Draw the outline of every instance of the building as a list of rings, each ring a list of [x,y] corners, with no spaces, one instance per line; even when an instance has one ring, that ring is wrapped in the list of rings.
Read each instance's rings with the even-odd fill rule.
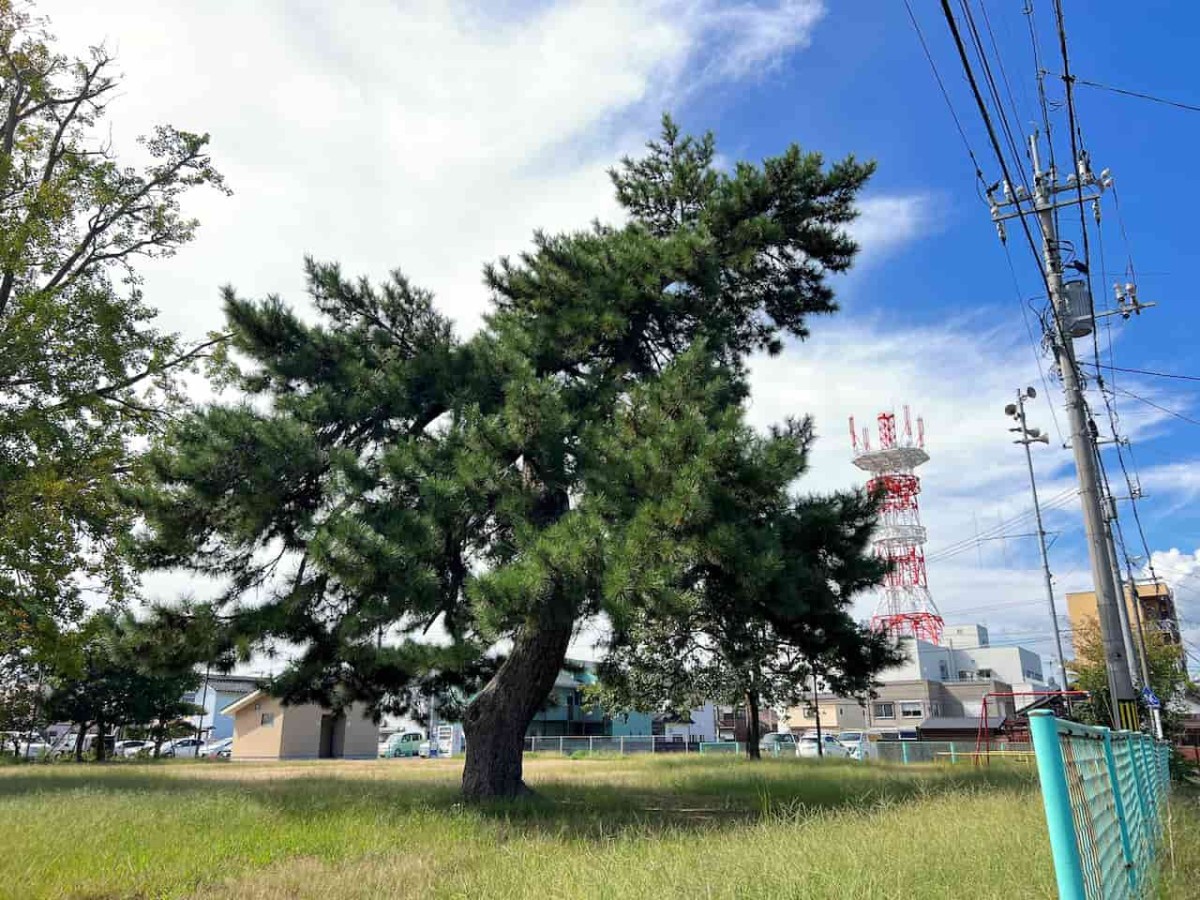
[[[981,625],[953,625],[944,627],[940,645],[908,635],[899,640],[906,661],[882,673],[872,698],[841,697],[827,691],[819,694],[815,705],[810,699],[788,710],[783,718],[787,728],[798,732],[815,728],[819,710],[821,727],[831,731],[864,730],[887,737],[906,737],[936,740],[974,739],[987,698],[988,728],[995,731],[1020,708],[1037,698],[1019,695],[1056,689],[1045,681],[1040,656],[1024,647],[991,645],[987,628]]]
[[[347,758],[352,759],[372,759],[377,757],[379,729],[362,704],[355,704],[346,713],[337,713],[316,704],[285,705],[278,699],[261,690],[256,690],[220,710],[220,714],[233,718],[232,759],[238,760]]]
[[[207,675],[196,691],[184,696],[184,700],[204,708],[204,713],[190,717],[189,721],[207,740],[214,741],[232,737],[234,733],[234,719],[222,712],[225,708],[258,689],[261,683],[259,679],[253,677],[222,675]]]
[[[568,660],[569,668],[560,671],[545,704],[534,716],[526,732],[527,736],[547,737],[570,736],[610,736],[648,735],[652,733],[652,718],[649,714],[630,711],[614,713],[588,701],[585,695],[586,689],[598,683],[591,663]]]
[[[1013,687],[1008,683],[991,677],[957,681],[944,681],[919,678],[887,681],[876,687],[873,697],[862,699],[839,697],[831,693],[819,695],[817,704],[803,703],[787,711],[785,721],[790,731],[801,732],[817,728],[816,712],[819,708],[821,729],[835,733],[848,730],[864,730],[882,737],[939,740],[966,740],[975,738],[983,708],[984,697],[988,697],[988,728],[995,732],[1022,704],[1019,698],[996,696],[1011,693]]]
[[[943,682],[996,680],[1006,682],[1013,691],[1045,691],[1054,689],[1044,676],[1040,656],[1029,649],[1017,646],[991,646],[988,629],[981,625],[955,625],[945,627],[940,645],[910,638],[902,639],[901,644],[907,655],[907,661],[880,676],[883,682],[923,679]]]
[[[1180,644],[1180,629],[1172,590],[1166,582],[1149,580],[1137,580],[1133,586],[1125,585],[1126,608],[1131,626],[1135,627],[1137,622],[1134,597],[1136,591],[1143,629],[1160,631],[1167,643]],[[1067,593],[1067,608],[1074,644],[1081,629],[1089,620],[1093,623],[1098,620],[1097,601],[1094,591]],[[1079,648],[1076,644],[1074,649],[1078,656]]]

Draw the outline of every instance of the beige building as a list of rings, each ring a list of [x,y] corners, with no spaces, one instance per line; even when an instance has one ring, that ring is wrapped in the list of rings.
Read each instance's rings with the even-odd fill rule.
[[[1147,630],[1159,630],[1168,643],[1180,644],[1179,625],[1172,591],[1169,585],[1161,581],[1143,581],[1135,584],[1143,628]],[[1066,593],[1068,615],[1074,638],[1087,620],[1097,620],[1097,601],[1094,591]],[[1131,626],[1136,627],[1136,616],[1134,602],[1134,591],[1126,584],[1126,606]],[[1079,650],[1077,646],[1074,651],[1078,654]]]
[[[1011,692],[1014,688],[1008,683],[990,678],[977,678],[969,681],[945,682],[926,679],[902,680],[882,683],[876,687],[874,697],[863,701],[826,694],[819,696],[817,705],[823,730],[834,732],[849,730],[865,730],[873,734],[893,736],[903,731],[931,739],[950,740],[973,736],[979,725],[984,697],[990,694]],[[996,697],[988,697],[988,728],[995,729],[1029,698]],[[795,733],[816,728],[816,718],[811,701],[788,710],[785,719],[786,726]]]
[[[314,704],[284,705],[280,700],[258,690],[225,707],[221,712],[234,718],[232,758],[236,760],[345,758],[356,759],[372,759],[377,757],[379,728],[366,713],[362,704],[355,704],[343,715]]]

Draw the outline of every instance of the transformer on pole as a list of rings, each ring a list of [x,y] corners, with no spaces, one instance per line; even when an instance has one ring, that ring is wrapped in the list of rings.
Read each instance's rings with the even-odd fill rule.
[[[924,447],[924,422],[918,417],[915,439],[908,406],[904,410],[903,431],[898,434],[895,413],[885,412],[878,414],[878,447],[873,450],[868,429],[864,428],[860,439],[851,416],[850,427],[855,466],[871,474],[867,487],[873,491],[882,490],[884,494],[874,544],[875,554],[892,564],[884,580],[881,597],[872,617],[872,628],[889,631],[894,637],[910,636],[936,644],[940,643],[944,622],[929,593],[924,552],[926,532],[920,521],[917,497],[920,491],[920,480],[913,472],[930,458]]]

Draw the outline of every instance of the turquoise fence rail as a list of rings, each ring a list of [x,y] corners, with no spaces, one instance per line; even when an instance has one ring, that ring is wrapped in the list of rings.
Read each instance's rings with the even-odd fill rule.
[[[1141,733],[1086,726],[1055,718],[1048,710],[1030,713],[1030,727],[1043,796],[1059,894],[1061,900],[1113,900],[1147,897],[1156,880],[1161,834],[1169,784],[1169,746]]]

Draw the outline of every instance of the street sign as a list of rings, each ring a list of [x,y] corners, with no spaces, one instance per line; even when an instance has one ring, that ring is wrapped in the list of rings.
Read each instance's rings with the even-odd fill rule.
[[[1143,700],[1148,708],[1153,710],[1157,710],[1161,709],[1161,702],[1150,687],[1147,686],[1142,689],[1141,695]]]

